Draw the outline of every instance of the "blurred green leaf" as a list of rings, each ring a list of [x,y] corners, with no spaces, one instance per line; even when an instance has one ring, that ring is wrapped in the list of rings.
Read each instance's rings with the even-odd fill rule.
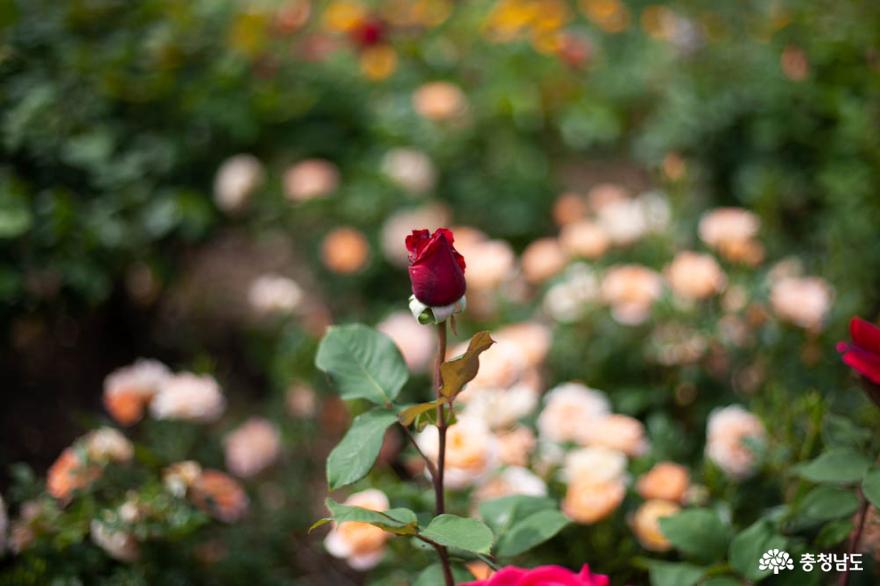
[[[491,529],[482,522],[476,519],[466,518],[448,514],[444,514],[433,518],[427,526],[420,531],[421,535],[439,544],[477,553],[488,554],[492,546],[494,537]]]
[[[717,561],[725,555],[731,535],[730,527],[723,523],[715,512],[708,509],[687,509],[673,516],[659,519],[660,530],[674,546],[689,557],[699,561],[710,562]]]

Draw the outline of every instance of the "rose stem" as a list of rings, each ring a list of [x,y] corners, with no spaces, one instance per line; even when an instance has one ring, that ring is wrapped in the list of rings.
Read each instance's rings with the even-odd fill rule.
[[[860,500],[861,501],[857,523],[852,535],[848,549],[847,560],[849,560],[853,553],[857,552],[863,532],[870,503],[865,497],[860,488],[858,491]],[[839,578],[839,586],[847,586],[849,578],[849,564],[848,562],[846,568]]]
[[[445,405],[441,403],[437,407],[437,422],[439,439],[437,473],[434,477],[435,501],[435,515],[445,514],[445,499],[444,478],[447,426]],[[438,345],[434,376],[434,381],[438,400],[442,397],[441,390],[443,384],[441,370],[441,366],[445,360],[446,354],[447,338],[446,321],[437,323]],[[454,586],[454,581],[449,560],[447,548],[438,544],[436,548],[441,560],[446,586]]]

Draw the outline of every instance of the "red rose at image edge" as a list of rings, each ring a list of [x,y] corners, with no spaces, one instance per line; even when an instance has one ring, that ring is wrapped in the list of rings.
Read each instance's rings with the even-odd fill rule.
[[[610,580],[606,575],[591,574],[589,567],[586,563],[578,574],[560,566],[543,566],[531,569],[520,568],[511,566],[501,570],[486,580],[470,582],[460,586],[610,586]]]
[[[875,384],[880,384],[880,328],[858,317],[854,317],[850,323],[850,328],[852,343],[841,342],[837,344],[837,349],[842,355],[842,361]]]
[[[442,307],[457,302],[466,292],[465,269],[465,260],[453,247],[454,238],[452,232],[445,228],[438,228],[432,235],[428,229],[413,230],[412,234],[406,237],[406,246],[409,253],[409,274],[412,285],[412,290],[417,300],[431,307]]]

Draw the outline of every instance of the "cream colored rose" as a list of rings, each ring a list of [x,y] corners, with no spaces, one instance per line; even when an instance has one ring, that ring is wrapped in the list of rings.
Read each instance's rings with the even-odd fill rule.
[[[649,226],[644,210],[639,201],[634,199],[624,199],[608,202],[598,210],[597,217],[598,224],[612,242],[617,245],[629,245],[638,240],[648,232]]]
[[[600,183],[591,188],[587,195],[588,204],[593,211],[598,213],[608,205],[622,201],[629,201],[629,192],[623,187],[617,184],[611,183]]]
[[[588,305],[599,298],[599,283],[596,275],[593,270],[583,263],[574,263],[567,268],[563,280],[555,284],[546,292],[543,303],[544,310],[555,320],[563,323],[575,321],[583,315]]]
[[[682,502],[690,484],[689,474],[686,467],[672,462],[659,462],[638,480],[637,490],[642,497],[647,500],[657,499],[675,502]]]
[[[642,423],[636,419],[625,415],[617,414],[611,414],[586,424],[579,430],[578,439],[583,445],[602,446],[623,452],[629,456],[638,456],[644,454],[648,448],[648,444]]]
[[[290,314],[298,308],[304,296],[302,289],[293,279],[277,274],[264,274],[256,278],[251,284],[248,291],[248,301],[252,309],[260,315],[279,314]]]
[[[109,427],[102,427],[86,434],[79,442],[84,448],[90,462],[102,463],[113,462],[127,462],[134,456],[134,448],[130,441],[116,429]]]
[[[298,162],[285,171],[283,178],[283,185],[285,194],[288,199],[296,203],[326,196],[337,189],[340,179],[339,172],[336,166],[329,161],[321,159],[309,159]]]
[[[379,528],[369,524],[360,522],[345,522],[339,524],[335,524],[324,540],[325,547],[329,553],[335,557],[344,558],[352,568],[362,571],[370,569],[379,564],[384,556],[386,541],[390,535]],[[387,496],[381,491],[376,489],[369,489],[352,495],[343,504],[364,508],[373,511],[387,511],[390,506]]]
[[[537,367],[542,364],[550,348],[552,341],[550,329],[546,325],[533,321],[531,322],[522,322],[509,325],[493,333],[492,337],[500,344],[511,345],[517,348],[525,360],[525,366],[530,367]]]
[[[638,540],[643,547],[651,551],[661,552],[671,549],[671,544],[662,532],[660,528],[659,520],[674,515],[680,511],[680,507],[672,502],[661,500],[649,500],[642,504],[632,517],[632,526]]]
[[[833,289],[825,280],[818,277],[783,277],[774,282],[771,287],[771,305],[778,317],[805,329],[817,331],[822,329],[825,318],[831,307],[833,296]]]
[[[221,210],[228,213],[235,213],[246,207],[252,195],[262,184],[265,178],[265,172],[261,163],[257,158],[249,154],[240,154],[229,158],[222,163],[215,176],[214,183],[214,201]]]
[[[596,223],[588,220],[583,220],[567,224],[561,230],[559,239],[562,249],[571,257],[593,259],[597,259],[604,255],[611,243],[608,235],[602,227]]]
[[[202,466],[197,462],[190,460],[179,462],[172,464],[163,470],[163,484],[168,492],[178,497],[183,497],[187,492],[195,483],[202,474]]]
[[[536,408],[539,398],[539,393],[529,385],[523,384],[517,384],[507,389],[497,388],[476,388],[469,393],[468,400],[462,415],[482,420],[492,429],[502,429],[511,426],[521,418],[530,414]]]
[[[611,515],[621,504],[625,495],[625,484],[621,481],[616,481],[598,484],[580,481],[569,484],[561,507],[562,512],[575,522],[583,524],[592,524],[604,519]]]
[[[567,256],[558,242],[555,238],[543,238],[534,241],[527,246],[522,255],[521,261],[523,274],[530,283],[537,284],[547,280],[560,273],[564,268],[567,261]]]
[[[362,232],[352,227],[340,227],[329,232],[322,241],[321,250],[321,257],[325,266],[333,272],[346,275],[355,273],[364,268],[370,258],[370,249],[368,241]]]
[[[450,212],[445,206],[438,204],[430,204],[419,208],[397,211],[388,218],[383,225],[381,233],[382,251],[386,258],[393,264],[402,268],[408,266],[408,250],[401,244],[410,233],[415,229],[427,228],[432,232],[440,227],[447,226],[450,221]],[[455,244],[457,250],[462,251],[460,243],[461,235],[459,230],[455,230]],[[472,271],[469,267],[467,276],[470,281]]]
[[[435,344],[431,329],[419,324],[409,311],[399,311],[391,314],[377,325],[377,329],[389,336],[401,352],[411,372],[423,372],[431,362],[434,354]]]
[[[466,113],[468,106],[467,99],[463,92],[455,85],[448,82],[439,81],[423,84],[413,93],[412,100],[413,107],[418,114],[426,119],[438,122],[459,118]]]
[[[620,323],[627,325],[637,325],[645,321],[650,315],[651,308],[656,300],[660,298],[663,289],[662,280],[658,273],[644,266],[632,265],[619,265],[609,269],[602,280],[601,291],[603,300],[610,305],[613,318]]]
[[[8,517],[5,502],[0,494],[0,557],[4,554],[6,547],[8,523]]]
[[[111,557],[120,561],[127,562],[131,562],[137,560],[140,554],[140,547],[135,537],[129,532],[116,528],[110,526],[97,519],[93,519],[90,524],[90,534],[91,540]]]
[[[477,489],[474,494],[474,500],[478,503],[498,498],[515,495],[538,496],[547,496],[547,484],[539,477],[529,470],[523,467],[507,467]]]
[[[698,300],[708,298],[721,292],[726,285],[726,276],[718,263],[711,255],[697,253],[689,251],[682,251],[676,255],[670,265],[666,268],[665,275],[674,293],[679,297],[686,300]]]
[[[383,158],[381,166],[383,172],[395,183],[407,191],[414,194],[422,194],[432,189],[436,179],[436,172],[432,161],[424,152],[410,148],[398,148],[388,151]]]
[[[190,373],[181,373],[168,378],[160,387],[150,406],[151,413],[155,419],[177,419],[204,422],[210,422],[219,419],[225,409],[226,403],[218,384],[213,377],[206,375],[197,375]]]
[[[624,481],[626,477],[627,457],[623,452],[602,446],[592,446],[573,450],[566,455],[562,475],[563,481],[567,483],[578,482],[582,483],[601,484]]]
[[[559,385],[549,391],[545,396],[545,405],[537,420],[537,427],[541,438],[555,443],[572,442],[579,440],[583,433],[584,428],[591,425],[608,414],[609,410],[609,403],[604,394],[579,383],[570,382]]]
[[[709,416],[707,428],[706,456],[717,465],[729,476],[735,479],[744,479],[753,474],[755,466],[755,455],[745,442],[749,439],[762,443],[766,436],[765,428],[758,418],[740,406],[735,405],[715,410]]]
[[[480,355],[480,366],[477,376],[466,386],[465,391],[458,396],[458,401],[467,402],[476,390],[482,388],[508,388],[517,382],[523,374],[526,366],[526,358],[521,350],[512,343],[496,341],[496,343]],[[453,348],[448,357],[455,357],[464,354],[467,348],[467,343],[465,342]]]
[[[461,416],[447,431],[446,444],[446,461],[445,482],[448,488],[459,489],[481,483],[497,466],[499,462],[497,440],[485,422],[477,418]],[[416,440],[420,448],[429,459],[436,463],[439,451],[439,443],[438,428],[431,426],[417,435]]]
[[[281,447],[281,438],[278,429],[270,422],[264,418],[252,417],[227,436],[224,441],[226,465],[229,470],[238,477],[247,478],[255,475],[267,468],[278,458]]]

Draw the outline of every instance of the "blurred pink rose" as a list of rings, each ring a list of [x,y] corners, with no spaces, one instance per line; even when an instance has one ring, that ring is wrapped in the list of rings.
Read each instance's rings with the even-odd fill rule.
[[[609,586],[610,582],[607,576],[592,573],[586,563],[578,574],[560,566],[545,566],[529,569],[520,568],[511,566],[503,569],[487,579],[467,583],[463,586],[595,586]]]

